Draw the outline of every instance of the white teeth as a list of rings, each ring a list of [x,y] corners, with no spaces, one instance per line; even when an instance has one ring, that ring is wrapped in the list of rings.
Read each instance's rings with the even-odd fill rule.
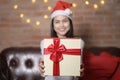
[[[59,30],[63,30],[65,29],[61,29]]]
[[[65,31],[65,29],[60,29],[60,31]]]
[[[60,29],[62,31],[66,29]]]

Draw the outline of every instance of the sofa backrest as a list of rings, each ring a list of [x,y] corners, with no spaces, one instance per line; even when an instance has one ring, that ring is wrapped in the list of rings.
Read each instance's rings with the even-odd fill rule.
[[[40,48],[38,47],[11,47],[13,48],[8,48],[3,50],[1,53],[2,54],[6,56],[8,65],[12,73],[13,79],[14,80],[41,80],[43,79],[40,74],[39,68],[39,64],[41,56]]]

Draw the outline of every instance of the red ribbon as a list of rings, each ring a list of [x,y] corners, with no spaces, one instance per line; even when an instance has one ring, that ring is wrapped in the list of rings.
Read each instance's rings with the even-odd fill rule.
[[[80,53],[80,49],[66,49],[64,45],[62,43],[60,46],[60,39],[58,38],[54,38],[53,41],[54,44],[50,44],[47,48],[44,48],[44,54],[50,54],[50,61],[51,59],[54,63],[53,64],[53,75],[55,76],[59,76],[60,75],[59,62],[63,60],[63,54],[62,56],[63,52],[65,54],[76,55],[80,55],[81,51]],[[80,45],[79,43],[78,45]]]

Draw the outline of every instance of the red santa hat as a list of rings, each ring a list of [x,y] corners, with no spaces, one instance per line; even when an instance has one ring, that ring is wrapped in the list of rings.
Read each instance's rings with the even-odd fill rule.
[[[71,12],[70,7],[72,7],[72,4],[67,2],[62,1],[58,1],[52,12],[51,17],[52,20],[55,16],[62,15],[64,15],[70,18],[71,20],[72,16]]]

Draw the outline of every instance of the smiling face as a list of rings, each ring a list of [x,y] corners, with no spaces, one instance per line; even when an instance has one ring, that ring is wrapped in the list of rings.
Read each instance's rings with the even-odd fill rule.
[[[53,24],[54,25],[54,29],[56,33],[59,38],[66,38],[65,34],[66,36],[66,34],[70,29],[70,22],[68,18],[69,17],[67,17],[63,15],[58,15],[60,16],[56,16],[54,19]]]

